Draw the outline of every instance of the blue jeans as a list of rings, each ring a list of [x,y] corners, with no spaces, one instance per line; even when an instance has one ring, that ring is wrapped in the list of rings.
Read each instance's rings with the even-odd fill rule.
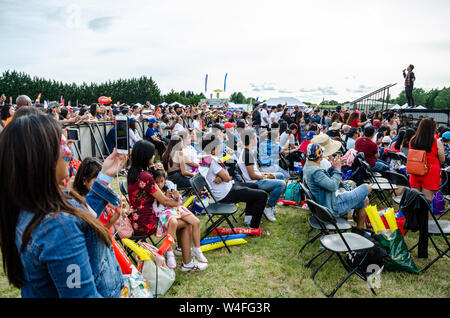
[[[266,204],[270,207],[274,207],[284,190],[286,186],[286,183],[282,180],[284,180],[284,176],[282,174],[278,173],[274,173],[277,179],[262,179],[257,181],[258,188],[265,191],[270,193],[269,198]],[[281,178],[283,179],[278,179]]]
[[[376,162],[375,166],[371,168],[373,172],[379,172],[381,173],[385,171],[390,169],[390,167],[383,161],[378,159]]]

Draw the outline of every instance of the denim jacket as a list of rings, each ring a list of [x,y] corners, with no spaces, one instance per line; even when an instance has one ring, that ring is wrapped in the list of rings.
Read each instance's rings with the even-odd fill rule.
[[[25,298],[44,297],[52,298],[61,297],[74,297],[78,298],[97,297],[119,297],[123,285],[122,274],[112,248],[106,246],[89,226],[76,216],[63,212],[46,215],[39,225],[34,229],[24,251],[20,253],[23,233],[35,214],[27,211],[21,211],[19,215],[16,230],[16,245],[20,254],[25,283],[21,290],[21,296]],[[86,203],[96,212],[98,218],[108,202],[118,207],[119,200],[113,191],[97,177],[86,197]],[[83,206],[71,198],[70,203],[77,208],[85,210]]]
[[[338,212],[336,196],[336,192],[342,179],[342,172],[331,167],[327,170],[309,163],[306,163],[303,170],[303,174],[304,180],[311,191],[317,203],[325,207],[329,208],[334,212]]]

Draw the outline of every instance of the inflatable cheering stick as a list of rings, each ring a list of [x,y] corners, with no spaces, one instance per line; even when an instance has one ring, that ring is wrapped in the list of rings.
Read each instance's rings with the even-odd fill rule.
[[[164,255],[169,247],[174,243],[174,241],[173,237],[169,234],[167,234],[166,237],[158,251],[159,256],[160,255]]]

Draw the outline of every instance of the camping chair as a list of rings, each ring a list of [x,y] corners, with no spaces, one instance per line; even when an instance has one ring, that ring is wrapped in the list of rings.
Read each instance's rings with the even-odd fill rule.
[[[410,188],[410,184],[408,179],[405,175],[395,172],[391,171],[387,170],[389,171],[385,171],[385,174],[386,178],[391,186],[393,193],[395,193],[394,185],[397,186],[401,186]],[[399,196],[394,196],[392,200],[398,205],[400,203],[402,195],[397,195]]]
[[[305,267],[309,267],[314,260],[325,252],[324,250],[315,255],[310,261],[306,262],[303,252],[307,245],[312,244],[320,237],[327,234],[330,231],[336,231],[333,225],[329,223],[323,223],[313,214],[309,217],[308,222],[310,226],[310,229],[307,234],[307,242],[300,248],[299,253],[305,266]],[[345,231],[351,229],[351,225],[343,218],[337,218],[337,226],[340,231]],[[301,188],[305,195],[307,200],[314,201],[312,194],[305,184],[300,183]],[[309,240],[309,235],[314,229],[320,231],[313,237]],[[315,207],[308,204],[309,209],[312,211]],[[327,230],[326,232],[321,229],[325,226]]]
[[[224,221],[229,225],[234,235],[235,234],[234,227],[232,223],[228,217],[233,215],[237,211],[237,207],[235,204],[223,203],[218,203],[211,191],[206,181],[202,175],[199,173],[190,179],[190,183],[197,198],[200,203],[203,207],[208,217],[208,222],[211,222],[211,225],[206,228],[205,233],[201,239],[205,238],[214,231],[216,231],[227,250],[231,253],[230,249],[222,235],[221,235],[217,229]],[[205,188],[206,188],[209,193],[214,200],[215,203],[210,204],[206,207],[199,195],[200,191]],[[216,216],[220,217],[216,220],[214,220],[215,215]]]
[[[392,160],[396,160],[400,161],[402,165],[406,165],[407,161],[407,157],[401,152],[396,152],[391,150],[387,150],[387,154],[388,158]]]
[[[315,269],[311,277],[316,286],[320,289],[323,294],[328,297],[333,297],[340,287],[354,274],[355,274],[365,281],[367,281],[366,273],[360,269],[360,267],[366,259],[370,249],[374,247],[374,243],[359,234],[346,232],[347,233],[342,233],[339,228],[335,216],[326,208],[308,199],[307,200],[307,205],[313,207],[311,210],[314,216],[321,221],[322,231],[327,234],[320,238],[321,245],[326,251],[330,252],[329,256]],[[333,255],[337,255],[340,261],[348,273],[338,284],[331,293],[326,293],[316,281],[315,278],[320,269],[330,260]],[[330,230],[323,224],[329,224],[334,227],[335,234],[328,234]],[[356,254],[363,254],[360,260],[356,261]],[[375,296],[376,294],[372,286],[370,289]],[[354,259],[355,261],[348,261],[349,258]]]
[[[419,195],[418,199],[424,202],[428,208],[428,213],[432,216],[432,220],[428,220],[428,238],[431,242],[438,254],[439,255],[428,264],[419,272],[423,273],[430,267],[438,260],[444,256],[450,258],[450,243],[447,236],[450,236],[450,221],[446,220],[438,220],[434,215],[431,210],[429,202],[423,195]],[[447,245],[445,251],[441,250],[432,238],[437,236],[441,236],[444,240]],[[420,243],[417,243],[409,250],[410,252],[417,247]]]

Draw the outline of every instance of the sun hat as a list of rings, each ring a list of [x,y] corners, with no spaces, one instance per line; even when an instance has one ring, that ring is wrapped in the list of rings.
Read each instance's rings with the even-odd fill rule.
[[[311,113],[312,112],[312,108],[309,107],[307,108],[303,111],[307,114]]]
[[[382,143],[389,143],[389,145],[392,141],[392,139],[388,136],[384,136],[382,140]]]
[[[333,123],[329,129],[330,130],[337,130],[341,129],[342,125],[342,123],[334,122]]]
[[[323,150],[321,146],[318,144],[312,143],[308,145],[306,153],[307,155],[307,159],[310,160],[316,160],[323,154]]]
[[[327,157],[337,152],[341,147],[341,142],[333,140],[327,135],[325,134],[319,134],[314,137],[311,141],[311,143],[318,144],[323,148],[323,157]]]

